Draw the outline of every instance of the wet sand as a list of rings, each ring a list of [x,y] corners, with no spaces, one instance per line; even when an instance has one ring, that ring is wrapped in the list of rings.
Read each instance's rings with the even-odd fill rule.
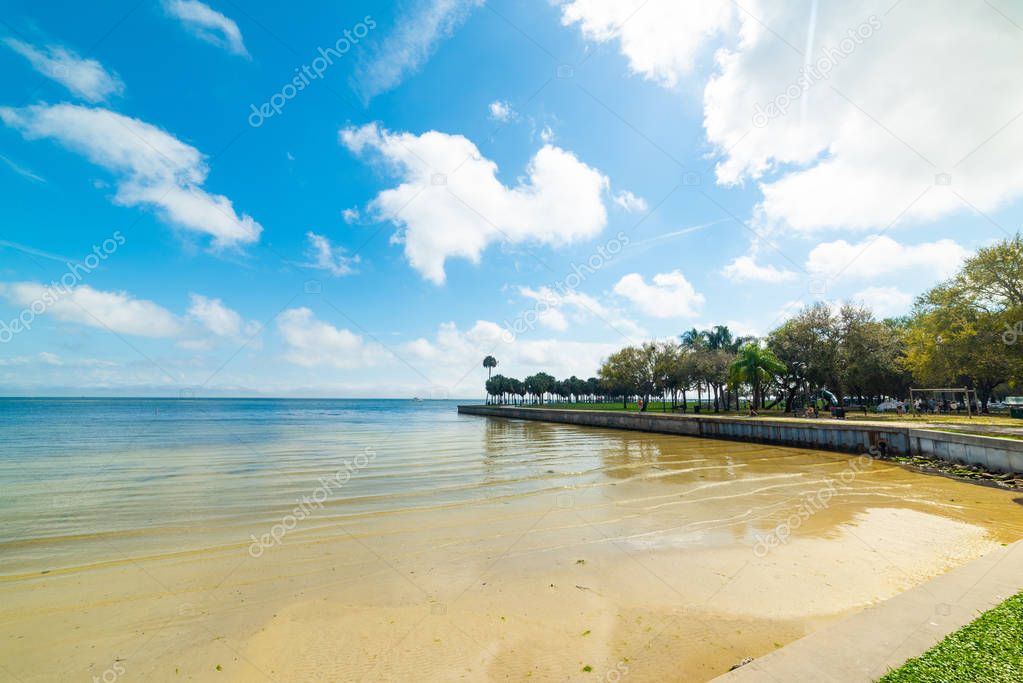
[[[384,452],[352,477],[390,476],[388,467],[422,469],[423,489],[382,493],[347,488],[334,493],[275,544],[251,547],[292,502],[254,490],[251,514],[165,529],[158,525],[95,535],[0,542],[0,678],[30,681],[71,680],[323,681],[376,680],[703,681],[725,672],[734,663],[775,650],[833,620],[885,599],[1023,536],[1023,508],[1010,493],[826,452],[495,419],[463,418],[446,427],[444,444],[405,439],[398,450],[420,456],[394,460]],[[473,468],[473,477],[448,477],[458,461]]]

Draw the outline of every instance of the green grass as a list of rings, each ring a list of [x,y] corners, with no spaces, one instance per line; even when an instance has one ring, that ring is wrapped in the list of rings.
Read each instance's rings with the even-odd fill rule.
[[[524,407],[541,407],[551,409],[594,410],[638,412],[638,405],[631,401],[626,409],[621,401],[611,403],[548,403],[543,406],[528,404]],[[726,411],[722,410],[718,413],[714,413],[713,405],[704,403],[700,414],[704,415],[715,414],[720,415],[743,416],[749,415],[747,411]],[[653,413],[672,412],[671,402],[651,401],[648,405],[647,411]],[[779,410],[772,410],[768,411],[760,410],[761,414],[766,415],[782,416],[784,414]],[[698,414],[693,411],[697,404],[693,401],[689,401],[687,414],[691,415]]]
[[[973,683],[981,681],[988,683],[1018,683],[1023,680],[1023,593],[1019,593],[983,615],[961,630],[946,637],[943,641],[920,657],[910,660],[898,669],[888,673],[877,683]]]
[[[915,422],[942,425],[1023,427],[1023,420],[1010,418],[1005,415],[984,415],[969,417],[965,414],[941,415],[927,414],[918,416],[911,414],[900,416],[894,413],[879,413],[871,411],[864,415],[862,411],[849,411],[845,418],[850,421]],[[622,402],[613,403],[547,403],[541,406],[529,404],[524,407],[541,407],[550,409],[594,410],[639,412],[636,402],[631,402],[624,408]],[[696,402],[690,401],[686,415],[721,416],[744,417],[748,416],[748,410],[714,412],[713,405],[704,404],[701,413],[694,413]],[[780,406],[770,410],[762,409],[758,410],[760,417],[803,419],[802,416],[794,417],[783,412]],[[649,413],[672,413],[670,402],[650,401],[648,408]],[[822,410],[818,419],[831,419],[830,414],[827,410]]]

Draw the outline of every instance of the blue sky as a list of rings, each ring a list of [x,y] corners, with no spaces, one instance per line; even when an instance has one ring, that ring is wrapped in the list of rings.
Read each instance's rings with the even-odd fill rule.
[[[482,355],[495,354],[502,372],[592,375],[602,357],[618,346],[723,322],[742,333],[764,333],[814,299],[863,301],[883,316],[907,313],[914,296],[943,278],[972,250],[1017,230],[1023,143],[1020,22],[1009,5],[894,3],[671,2],[664,0],[313,2],[297,11],[269,3],[181,0],[105,3],[97,7],[5,0],[0,36],[0,321],[0,392],[5,394],[146,395],[470,396],[479,393]]]

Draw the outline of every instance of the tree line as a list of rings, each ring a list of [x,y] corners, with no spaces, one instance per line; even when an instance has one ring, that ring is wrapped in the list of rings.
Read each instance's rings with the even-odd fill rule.
[[[751,409],[779,407],[789,413],[819,400],[840,406],[852,401],[865,405],[907,397],[910,387],[966,387],[975,391],[985,413],[991,398],[1023,387],[1023,239],[1019,235],[978,251],[955,275],[918,297],[910,316],[880,320],[866,307],[851,303],[836,305],[819,302],[806,307],[763,338],[735,337],[727,326],[685,331],[677,340],[650,342],[624,348],[607,357],[595,378],[558,380],[542,371],[521,381],[499,375],[488,378],[487,394],[495,402],[542,403],[546,401],[599,402],[661,399],[666,407],[686,409],[691,396],[698,404],[717,411],[738,409],[743,399]]]

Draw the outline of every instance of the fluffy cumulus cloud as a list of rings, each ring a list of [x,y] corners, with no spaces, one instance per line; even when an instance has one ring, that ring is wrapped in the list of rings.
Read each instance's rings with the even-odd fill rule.
[[[223,48],[234,54],[245,57],[249,56],[240,30],[235,21],[197,0],[165,0],[164,5],[166,11],[202,40]]]
[[[506,329],[494,322],[481,320],[463,331],[454,323],[443,323],[433,339],[421,338],[401,346],[396,352],[414,366],[422,367],[425,374],[436,380],[435,385],[453,395],[461,395],[468,391],[478,390],[479,376],[476,370],[483,355],[495,355],[500,363],[498,371],[506,375],[522,378],[542,370],[560,377],[572,376],[591,376],[596,373],[602,360],[619,348],[622,344],[570,341],[547,339],[510,339]]]
[[[500,373],[522,377],[542,370],[560,376],[590,376],[595,374],[602,360],[622,344],[556,340],[551,338],[517,339],[509,336],[507,329],[495,322],[480,319],[464,330],[453,322],[441,323],[434,334],[385,347],[382,343],[320,319],[310,308],[288,309],[278,317],[278,329],[285,348],[285,360],[298,366],[322,371],[321,377],[330,381],[329,371],[339,371],[333,378],[355,378],[363,368],[371,368],[375,377],[395,377],[394,386],[401,386],[403,391],[436,397],[476,395],[480,385],[480,359],[488,354],[498,356]]]
[[[210,235],[216,248],[257,242],[263,227],[248,215],[238,215],[228,197],[208,193],[202,188],[208,172],[204,156],[196,149],[151,124],[104,109],[67,104],[49,105],[40,104],[21,108],[0,107],[0,120],[22,132],[27,138],[51,138],[120,176],[114,201],[122,205],[155,207],[168,222],[187,230]]]
[[[870,278],[915,268],[924,269],[931,274],[946,277],[953,274],[970,252],[952,240],[948,239],[914,245],[903,245],[889,236],[869,236],[857,243],[850,243],[844,240],[822,243],[811,250],[806,265],[807,271],[816,276],[826,278],[851,277]]]
[[[23,308],[22,321],[30,329],[31,323],[37,316],[48,315],[59,321],[78,324],[103,329],[120,334],[147,337],[174,337],[182,331],[181,323],[171,312],[151,301],[134,298],[124,291],[102,291],[83,285],[68,289],[31,282],[17,282],[0,285],[0,294],[12,304]]]
[[[277,328],[286,347],[285,359],[290,362],[303,367],[325,366],[339,368],[357,368],[377,364],[386,354],[383,348],[344,328],[339,328],[318,319],[310,308],[303,307],[286,310],[277,317]]]
[[[360,262],[359,256],[348,256],[346,250],[342,247],[333,245],[328,238],[310,231],[306,233],[307,241],[307,257],[309,261],[305,266],[315,269],[322,270],[338,277],[352,274],[356,272],[354,266]]]
[[[786,269],[780,269],[771,265],[759,265],[752,256],[740,256],[725,266],[722,273],[731,280],[735,282],[754,282],[777,283],[793,281],[798,277],[797,273]]]
[[[91,102],[100,102],[123,92],[124,84],[116,74],[109,72],[96,60],[82,58],[72,50],[59,45],[49,45],[41,48],[13,38],[7,38],[3,42],[14,51],[26,58],[39,73],[63,85],[75,95]]]
[[[851,300],[865,305],[881,318],[890,317],[906,314],[910,311],[914,299],[912,294],[894,287],[870,287],[853,294]]]
[[[447,39],[465,20],[473,10],[483,4],[484,0],[413,0],[404,6],[395,25],[369,56],[359,63],[352,78],[352,84],[366,103],[379,94],[398,86],[404,79],[418,71],[430,58],[440,43]]]
[[[159,338],[179,338],[178,346],[191,350],[209,350],[219,341],[246,343],[253,341],[262,329],[258,322],[245,320],[239,313],[225,305],[222,300],[194,293],[190,295],[190,303],[184,315],[179,316],[154,302],[137,298],[126,291],[100,291],[86,285],[67,287],[60,285],[45,285],[33,282],[0,283],[0,295],[10,303],[23,309],[19,317],[22,327],[31,330],[39,316],[48,316],[62,322],[87,326],[125,335]]]
[[[573,0],[562,6],[562,22],[566,25],[577,25],[588,39],[601,42],[616,40],[634,72],[669,87],[674,86],[682,76],[690,72],[699,53],[705,46],[706,40],[727,26],[732,16],[732,3],[716,0],[709,0],[698,2],[680,2],[676,0]]]
[[[216,337],[239,340],[257,334],[261,326],[255,321],[246,322],[239,313],[229,308],[218,298],[211,298],[193,293],[190,297],[190,306],[186,314],[204,329]]]
[[[482,156],[476,146],[463,136],[432,131],[417,135],[410,133],[392,133],[373,124],[341,130],[341,142],[356,154],[373,153],[400,179],[400,185],[377,194],[368,207],[379,220],[388,220],[399,226],[408,262],[426,278],[439,285],[445,281],[445,263],[448,258],[463,258],[477,264],[484,249],[493,242],[532,243],[559,246],[597,236],[608,222],[604,199],[609,180],[599,171],[585,164],[570,152],[547,143],[531,159],[524,178],[512,188],[497,179],[498,164]]]
[[[657,318],[688,318],[697,315],[704,304],[705,299],[703,295],[697,292],[680,271],[676,270],[669,273],[656,274],[649,284],[639,273],[633,273],[625,276],[618,281],[614,288],[614,292],[633,303],[640,311],[649,316]]]
[[[596,41],[615,40],[637,74],[670,86],[686,73],[703,44],[717,52],[704,93],[704,123],[708,140],[719,152],[717,175],[722,184],[756,182],[764,195],[755,215],[765,228],[781,228],[807,235],[834,228],[870,231],[897,221],[925,221],[958,211],[992,211],[1023,194],[1023,124],[1017,118],[1023,107],[1023,48],[1018,25],[992,4],[940,0],[927,6],[874,0],[858,3],[821,3],[813,18],[808,5],[777,0],[752,0],[739,4],[718,0],[702,3],[577,0],[563,5],[563,20]]]

